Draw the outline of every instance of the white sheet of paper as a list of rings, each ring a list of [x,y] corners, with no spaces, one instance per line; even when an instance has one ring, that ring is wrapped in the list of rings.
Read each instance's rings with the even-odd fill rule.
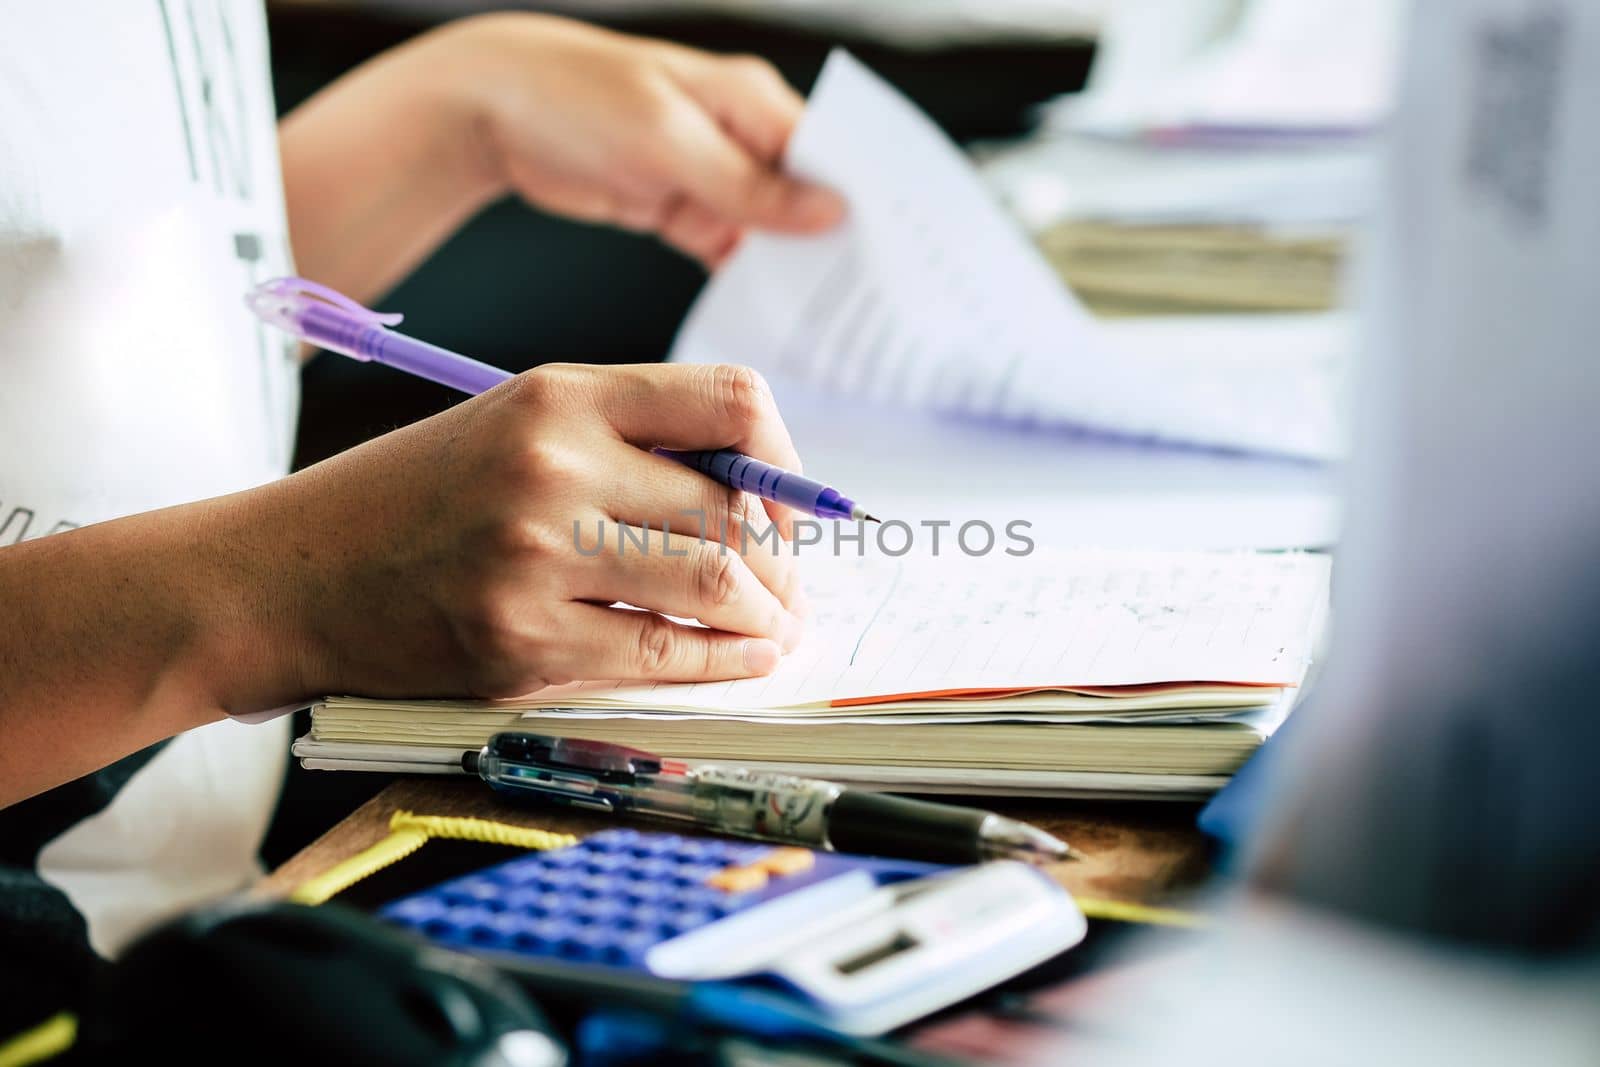
[[[836,560],[807,578],[812,610],[805,641],[768,677],[715,683],[632,685],[585,683],[543,691],[528,705],[635,704],[724,710],[785,708],[855,699],[955,690],[1115,686],[1198,681],[1296,686],[1306,669],[1327,593],[1329,568],[1326,556],[1291,554],[1080,552],[967,560],[948,545],[939,558]]]
[[[676,338],[671,358],[680,362],[745,362],[777,378],[813,384],[890,405],[971,418],[1093,427],[1122,434],[1321,458],[1337,450],[1330,390],[1293,367],[1278,373],[1244,375],[1228,364],[1152,360],[1112,339],[1075,299],[1017,226],[996,204],[965,157],[926,116],[845,52],[829,56],[785,160],[792,171],[840,190],[850,204],[848,220],[826,235],[800,238],[753,233],[708,284]]]

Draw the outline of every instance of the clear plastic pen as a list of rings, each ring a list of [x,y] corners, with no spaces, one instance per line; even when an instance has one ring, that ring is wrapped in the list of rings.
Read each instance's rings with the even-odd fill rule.
[[[1075,857],[1068,845],[1036,827],[982,810],[851,789],[836,783],[798,776],[711,765],[691,766],[620,745],[523,732],[498,733],[480,750],[465,752],[462,766],[504,793],[575,807],[691,823],[714,832],[822,849],[946,863],[972,863],[992,859],[1019,859],[1042,863]]]

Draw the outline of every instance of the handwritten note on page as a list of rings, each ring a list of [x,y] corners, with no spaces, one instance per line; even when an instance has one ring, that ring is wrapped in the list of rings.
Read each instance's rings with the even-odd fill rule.
[[[714,683],[638,685],[584,683],[541,692],[528,706],[613,707],[648,704],[663,708],[745,711],[838,706],[918,695],[1061,688],[1089,689],[1169,683],[1296,686],[1305,670],[1327,595],[1328,561],[1322,556],[1077,551],[1015,559],[919,558],[839,560],[807,579],[813,610],[805,641],[769,677]]]
[[[846,223],[826,234],[805,239],[753,233],[703,291],[675,341],[672,360],[750,363],[776,379],[789,379],[925,411],[1028,422],[1085,425],[1117,433],[1316,457],[1333,448],[1332,397],[1297,366],[1240,374],[1233,366],[1147,360],[1117,344],[1081,306],[1013,221],[997,206],[964,156],[925,115],[846,53],[836,51],[827,61],[787,152],[789,169],[842,191],[851,206]]]

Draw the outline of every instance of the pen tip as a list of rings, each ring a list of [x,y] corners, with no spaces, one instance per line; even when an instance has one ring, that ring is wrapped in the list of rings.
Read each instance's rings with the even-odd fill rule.
[[[1082,854],[1057,837],[1031,825],[991,815],[980,828],[980,836],[983,849],[990,858],[1011,858],[1036,863],[1053,863],[1086,858]]]
[[[852,505],[850,515],[850,519],[854,521],[864,521],[876,523],[881,523],[881,520],[867,512],[858,505]]]

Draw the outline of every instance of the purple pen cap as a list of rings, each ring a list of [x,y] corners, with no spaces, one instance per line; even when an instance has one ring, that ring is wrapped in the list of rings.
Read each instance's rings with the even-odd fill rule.
[[[292,276],[273,279],[259,284],[245,295],[245,304],[262,321],[304,339],[321,340],[307,337],[305,318],[307,312],[319,307],[336,309],[359,321],[392,327],[402,321],[403,315],[396,313],[379,313],[367,308],[335,290],[314,281]],[[355,358],[367,360],[371,357],[355,352],[345,352]]]

